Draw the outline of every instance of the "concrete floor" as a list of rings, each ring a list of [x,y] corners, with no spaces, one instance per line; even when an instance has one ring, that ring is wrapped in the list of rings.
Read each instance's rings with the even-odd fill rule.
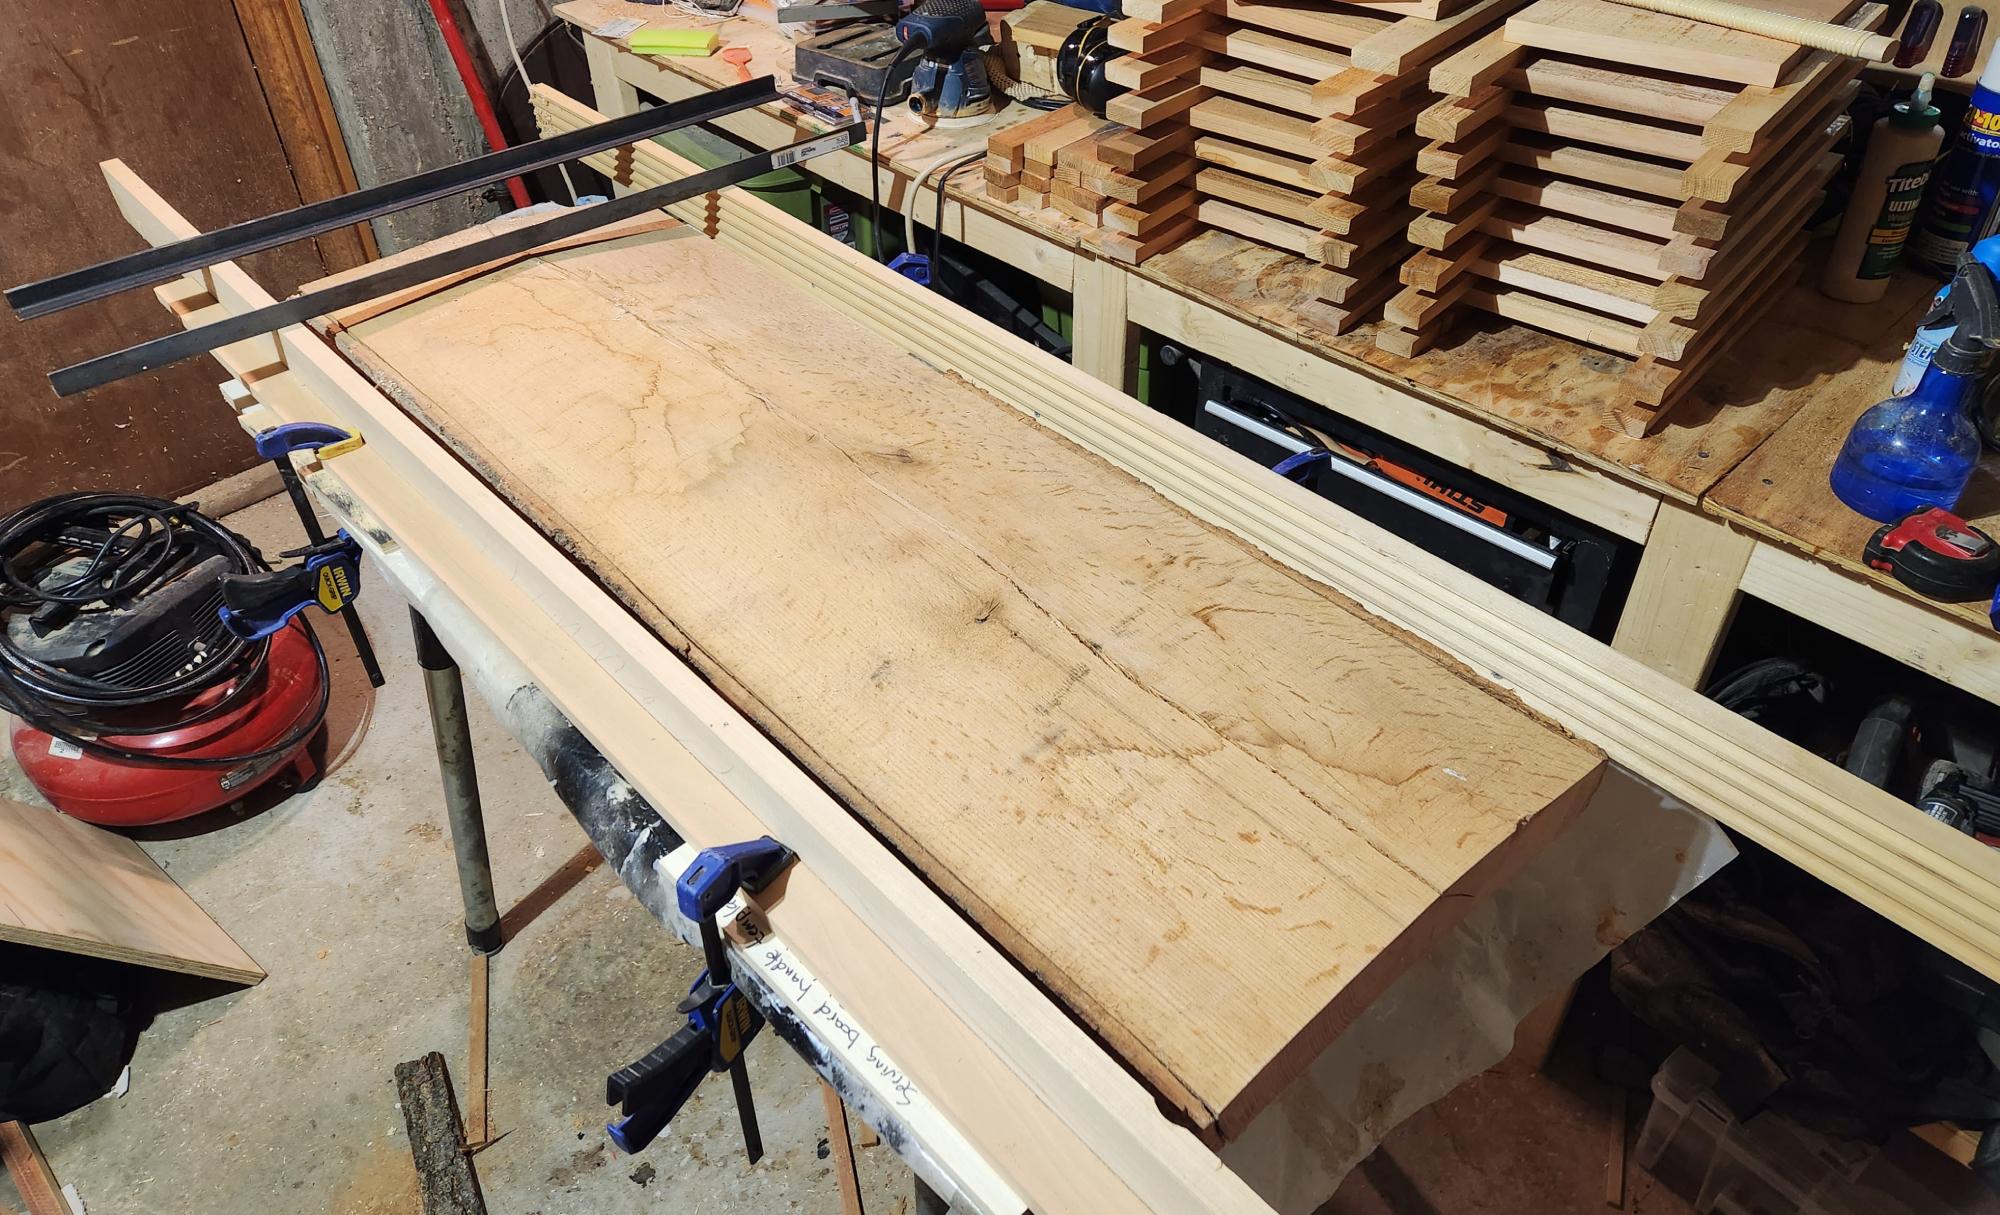
[[[388,677],[358,748],[316,789],[260,811],[217,811],[186,831],[158,831],[142,845],[270,974],[262,984],[163,1013],[139,1040],[128,1091],[34,1129],[58,1176],[76,1187],[90,1213],[272,1212],[413,1215],[421,1208],[392,1074],[395,1063],[442,1051],[464,1108],[469,998],[468,950],[421,682],[403,602],[364,577],[361,610]],[[490,1040],[493,1145],[474,1159],[489,1210],[499,1215],[605,1215],[644,1211],[839,1214],[817,1078],[769,1033],[748,1052],[767,1154],[758,1166],[746,1165],[728,1083],[715,1077],[654,1146],[637,1158],[621,1157],[605,1137],[604,1075],[648,1051],[678,1026],[672,1007],[702,967],[698,956],[660,929],[609,872],[599,868],[532,922],[492,960]],[[474,697],[473,728],[497,888],[503,908],[531,890],[587,842],[532,763]],[[859,1151],[869,1215],[900,1215],[910,1209],[912,1176],[885,1147]],[[288,501],[278,497],[228,519],[270,556],[304,541]],[[0,762],[0,795],[41,802],[8,756]],[[317,618],[329,652],[348,651],[344,628]],[[22,1209],[13,1185],[0,1176],[0,1208]]]

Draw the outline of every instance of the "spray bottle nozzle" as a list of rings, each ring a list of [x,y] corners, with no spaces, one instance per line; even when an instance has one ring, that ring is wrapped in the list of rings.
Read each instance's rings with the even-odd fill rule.
[[[1923,323],[1931,326],[1933,319],[1954,321],[1956,329],[1939,349],[1935,361],[1940,370],[1953,375],[1972,375],[1982,370],[1989,351],[2000,347],[2000,285],[1984,263],[1967,251],[1959,256],[1957,270],[1946,299]]]

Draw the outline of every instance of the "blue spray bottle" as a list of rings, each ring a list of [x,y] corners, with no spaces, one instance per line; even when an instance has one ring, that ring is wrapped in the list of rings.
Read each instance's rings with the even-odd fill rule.
[[[1982,450],[1981,440],[1969,409],[1990,350],[2000,345],[2000,290],[1992,271],[1969,253],[1959,257],[1958,269],[1945,302],[1924,319],[1923,326],[1934,327],[1949,318],[1956,326],[1936,353],[1913,394],[1881,401],[1866,411],[1853,426],[1829,474],[1829,485],[1842,502],[1868,518],[1890,523],[1927,506],[1952,510],[1969,480]]]

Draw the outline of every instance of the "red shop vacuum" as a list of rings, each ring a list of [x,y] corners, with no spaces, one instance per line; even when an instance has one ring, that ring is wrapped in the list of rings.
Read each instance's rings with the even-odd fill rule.
[[[11,746],[27,777],[57,809],[88,822],[121,827],[166,823],[220,807],[281,776],[303,786],[318,775],[307,746],[324,722],[330,689],[326,654],[300,610],[310,598],[259,622],[232,618],[225,600],[257,595],[306,565],[275,574],[249,542],[188,506],[140,495],[80,493],[45,499],[0,520],[0,705],[14,715]]]

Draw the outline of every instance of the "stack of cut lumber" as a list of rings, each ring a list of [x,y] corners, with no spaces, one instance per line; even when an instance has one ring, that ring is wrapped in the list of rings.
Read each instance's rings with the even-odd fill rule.
[[[997,131],[988,139],[985,175],[988,196],[1025,205],[1054,207],[1067,217],[1098,230],[1097,243],[1112,258],[1132,265],[1193,233],[1192,161],[1184,153],[1189,140],[1185,125],[1161,135],[1136,130],[1072,106]]]
[[[1599,0],[1537,0],[1498,30],[1438,64],[1429,81],[1444,98],[1418,118],[1418,130],[1432,141],[1416,157],[1424,176],[1409,197],[1425,213],[1410,224],[1410,239],[1424,249],[1401,267],[1402,291],[1387,305],[1377,347],[1409,356],[1437,342],[1459,306],[1470,306],[1635,359],[1608,402],[1614,422],[1632,436],[1649,432],[1795,280],[1803,232],[1841,158],[1829,149],[1846,130],[1860,61],[1755,35]],[[1885,10],[1856,0],[1788,0],[1786,12],[1871,29]]]
[[[1412,250],[1403,233],[1414,213],[1406,197],[1416,178],[1414,156],[1423,142],[1411,132],[1417,116],[1431,100],[1425,81],[1434,61],[1499,21],[1523,0],[1128,0],[1126,10],[1162,19],[1146,29],[1148,50],[1113,63],[1113,70],[1181,73],[1147,91],[1162,105],[1169,89],[1193,81],[1199,89],[1171,94],[1185,101],[1199,168],[1194,179],[1198,221],[1323,264],[1314,288],[1336,330],[1348,329],[1396,290],[1396,267]],[[1139,32],[1131,20],[1114,29],[1114,41],[1136,50]]]

